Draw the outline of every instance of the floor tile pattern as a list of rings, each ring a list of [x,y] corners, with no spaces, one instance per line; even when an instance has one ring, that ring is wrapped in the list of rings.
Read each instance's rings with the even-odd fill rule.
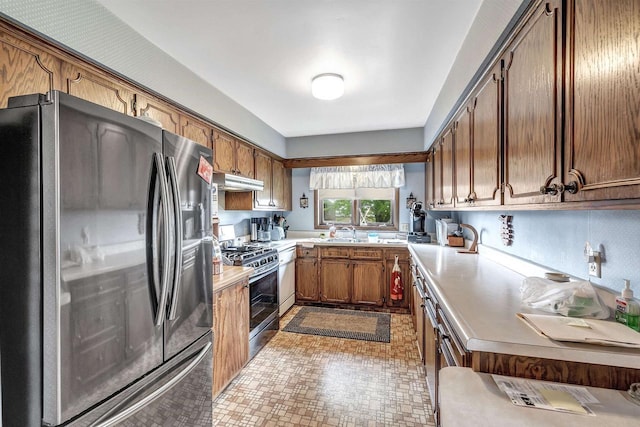
[[[214,426],[269,426],[278,427],[323,426],[353,427],[360,426],[387,426],[402,427],[435,425],[428,393],[415,342],[415,335],[409,314],[391,314],[391,343],[383,343],[292,333],[280,331],[243,370],[213,404]],[[282,329],[300,308],[295,306],[280,320]]]

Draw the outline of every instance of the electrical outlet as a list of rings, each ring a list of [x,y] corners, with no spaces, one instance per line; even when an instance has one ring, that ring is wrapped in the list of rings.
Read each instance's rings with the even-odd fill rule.
[[[601,258],[599,252],[594,251],[592,255],[589,256],[588,268],[588,272],[589,276],[600,278],[601,276]]]
[[[400,223],[400,227],[399,231],[404,232],[409,231],[409,224],[407,223]]]

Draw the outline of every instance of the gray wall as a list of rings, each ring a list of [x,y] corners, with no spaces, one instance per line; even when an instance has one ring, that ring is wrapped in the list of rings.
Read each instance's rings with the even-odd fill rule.
[[[94,60],[200,114],[280,156],[286,156],[285,138],[246,109],[200,78],[140,35],[117,18],[101,5],[92,0],[0,0],[0,12],[28,26]]]
[[[310,168],[301,168],[292,170],[292,185],[293,211],[284,213],[284,215],[291,230],[296,231],[309,231],[314,230],[314,191],[309,189],[309,184]],[[421,163],[404,164],[405,172],[405,186],[401,188],[399,192],[400,202],[399,211],[400,219],[400,223],[409,223],[409,212],[405,206],[405,201],[411,191],[418,200],[424,200],[425,165]],[[304,209],[299,207],[299,200],[303,193],[309,198],[309,208]]]
[[[481,243],[496,249],[575,276],[588,279],[587,264],[583,257],[584,243],[589,241],[592,247],[603,246],[605,260],[602,265],[602,278],[591,278],[592,282],[619,291],[623,288],[623,279],[630,279],[636,297],[640,297],[640,210],[605,210],[603,211],[533,211],[457,212],[452,216],[460,222],[471,224],[479,231]],[[503,246],[500,236],[500,222],[497,217],[502,214],[513,215],[514,238],[511,246]],[[467,231],[465,231],[465,238],[471,238]]]
[[[459,52],[449,74],[431,111],[424,127],[424,150],[429,148],[448,115],[480,66],[522,3],[529,0],[484,0]]]
[[[423,128],[409,128],[403,129],[374,131],[312,136],[286,138],[287,152],[287,157],[291,158],[306,157],[316,157],[350,155],[407,152],[423,151]]]

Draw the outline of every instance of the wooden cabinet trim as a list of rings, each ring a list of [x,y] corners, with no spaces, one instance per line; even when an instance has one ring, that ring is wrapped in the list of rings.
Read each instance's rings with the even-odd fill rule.
[[[375,260],[382,260],[382,249],[362,248],[352,248],[349,255],[351,259]]]
[[[341,247],[329,246],[327,247],[320,247],[320,256],[323,260],[323,258],[349,258],[349,247]]]

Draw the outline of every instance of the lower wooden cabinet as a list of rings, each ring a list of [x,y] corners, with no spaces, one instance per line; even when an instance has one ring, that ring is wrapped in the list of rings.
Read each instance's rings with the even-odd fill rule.
[[[248,279],[243,279],[219,291],[214,294],[214,320],[213,333],[214,339],[213,376],[213,394],[214,398],[231,382],[249,360],[249,296]]]
[[[409,309],[411,300],[412,298],[409,261],[409,254],[407,249],[393,248],[395,249],[385,249],[384,254],[385,264],[385,268],[383,273],[384,277],[384,283],[385,301],[387,306]],[[399,259],[399,265],[404,288],[403,299],[393,300],[391,298],[391,293],[392,285],[391,276],[395,261],[395,256],[397,255]]]
[[[384,283],[384,272],[385,268],[383,264],[378,261],[353,261],[352,292],[351,302],[357,304],[378,306],[380,307],[384,305]]]
[[[323,303],[341,305],[376,307],[398,309],[403,312],[409,312],[411,299],[408,252],[407,248],[385,248],[362,245],[349,246],[343,245],[328,246],[324,245],[311,248],[298,247],[296,263],[296,303]],[[391,274],[397,254],[406,292],[401,300],[390,300]]]
[[[320,270],[320,301],[330,303],[351,303],[351,283],[352,279],[351,274],[352,268],[349,260],[339,259],[321,259]]]
[[[296,263],[295,276],[296,274],[295,286],[296,290],[295,295],[296,301],[319,301],[319,292],[318,277],[317,260],[315,256],[311,258],[297,258]]]

